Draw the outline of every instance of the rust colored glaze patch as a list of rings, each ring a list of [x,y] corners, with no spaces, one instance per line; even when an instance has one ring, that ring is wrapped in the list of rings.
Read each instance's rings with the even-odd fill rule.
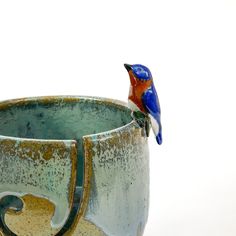
[[[95,225],[89,221],[84,219],[83,216],[80,220],[78,225],[72,235],[73,236],[108,236],[104,234],[104,232]]]
[[[47,161],[51,159],[51,158],[55,158],[55,154],[59,160],[60,159],[66,158],[66,154],[65,149],[66,149],[66,145],[63,141],[49,143],[51,142],[49,141],[37,141],[31,140],[22,142],[18,140],[14,139],[4,139],[0,140],[0,152],[9,154],[11,156],[16,156],[23,159],[28,158],[35,160],[39,160],[43,159]]]
[[[26,195],[21,198],[24,203],[24,207],[20,213],[15,214],[10,211],[7,212],[5,216],[5,221],[8,226],[16,235],[21,236],[26,236],[30,235],[37,236],[46,236],[55,235],[58,230],[51,227],[51,219],[55,211],[55,205],[46,199],[41,198],[30,195]]]

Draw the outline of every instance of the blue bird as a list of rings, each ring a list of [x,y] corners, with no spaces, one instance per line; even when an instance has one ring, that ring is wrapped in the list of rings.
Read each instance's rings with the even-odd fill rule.
[[[156,137],[156,140],[159,145],[162,144],[162,136],[161,115],[161,111],[158,97],[153,81],[152,75],[149,69],[145,66],[138,64],[131,65],[127,64],[123,64],[127,70],[129,74],[130,80],[130,88],[128,100],[129,108],[134,112],[141,112],[150,118],[152,128]]]

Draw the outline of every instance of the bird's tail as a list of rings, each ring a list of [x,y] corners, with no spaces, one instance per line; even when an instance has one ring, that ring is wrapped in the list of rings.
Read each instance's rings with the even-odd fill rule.
[[[162,134],[160,131],[156,136],[156,140],[159,145],[163,144],[162,143]]]
[[[150,117],[153,130],[156,137],[156,140],[159,145],[163,144],[162,143],[162,126],[160,121],[160,117],[157,117],[156,119],[152,116],[150,114],[149,118]]]

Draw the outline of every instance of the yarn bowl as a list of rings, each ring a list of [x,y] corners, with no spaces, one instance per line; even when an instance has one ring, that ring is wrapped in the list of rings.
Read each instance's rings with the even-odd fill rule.
[[[143,131],[131,117],[131,112],[125,103],[115,100],[95,97],[75,96],[52,96],[48,97],[40,97],[16,99],[0,102],[0,236],[49,236],[53,235],[108,236],[142,236],[148,216],[149,194],[149,158],[147,137]]]

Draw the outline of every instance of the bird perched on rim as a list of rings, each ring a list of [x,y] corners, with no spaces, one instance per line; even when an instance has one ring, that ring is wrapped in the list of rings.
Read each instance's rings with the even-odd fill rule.
[[[130,80],[130,88],[128,102],[130,109],[134,112],[140,112],[144,114],[146,118],[149,117],[151,122],[152,128],[156,137],[156,140],[159,145],[162,144],[162,129],[160,116],[161,114],[160,106],[158,96],[156,90],[154,86],[153,79],[150,70],[145,66],[138,64],[130,65],[125,63],[124,65],[129,74]]]

